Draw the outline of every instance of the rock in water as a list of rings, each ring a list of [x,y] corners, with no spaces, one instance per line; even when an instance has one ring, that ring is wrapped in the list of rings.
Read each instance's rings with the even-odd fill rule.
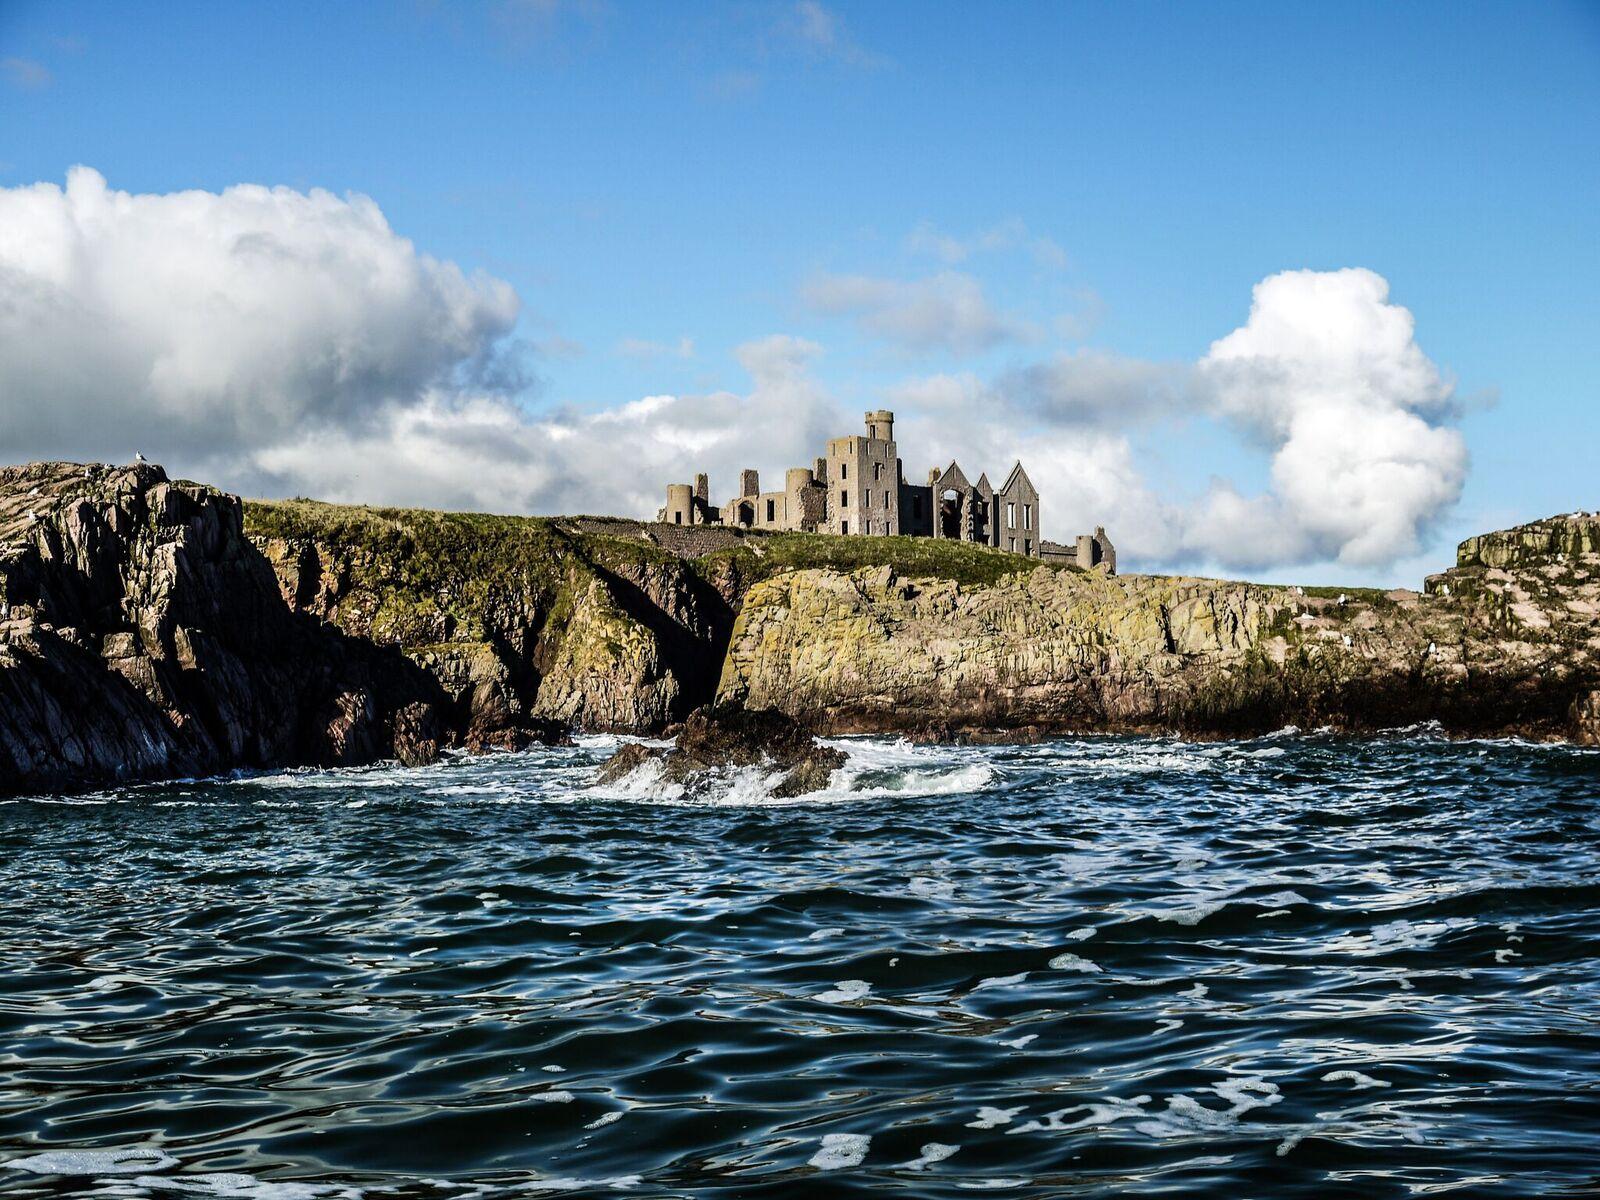
[[[731,768],[758,767],[785,772],[770,793],[776,798],[790,798],[826,788],[832,773],[847,761],[842,751],[821,745],[801,724],[772,709],[748,710],[734,705],[697,709],[684,722],[670,751],[633,743],[623,746],[602,768],[596,782],[603,785],[620,779],[652,760],[662,761],[665,780],[690,786]]]

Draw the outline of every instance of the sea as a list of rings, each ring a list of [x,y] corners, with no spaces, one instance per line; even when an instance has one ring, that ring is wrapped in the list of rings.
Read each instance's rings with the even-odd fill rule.
[[[984,748],[839,738],[849,760],[825,794],[778,802],[763,771],[737,771],[686,791],[646,768],[607,791],[592,781],[618,739],[584,736],[573,746],[401,767],[259,774],[0,803],[0,1196],[393,1200],[522,1197],[1219,1197],[1600,1196],[1600,751],[1507,741],[1453,741],[1420,727],[1363,740],[1296,730],[1234,743],[1103,736]]]

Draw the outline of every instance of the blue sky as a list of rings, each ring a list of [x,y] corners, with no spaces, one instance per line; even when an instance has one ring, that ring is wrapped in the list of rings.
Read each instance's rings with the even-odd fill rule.
[[[604,413],[651,396],[759,393],[745,347],[780,335],[804,344],[804,382],[749,415],[770,424],[892,403],[915,411],[928,379],[967,381],[950,434],[959,453],[996,387],[1059,353],[1178,368],[1248,321],[1253,286],[1282,271],[1370,270],[1415,318],[1416,346],[1455,384],[1449,414],[1427,419],[1459,431],[1471,456],[1457,495],[1420,505],[1416,540],[1354,559],[1323,536],[1248,565],[1257,576],[1414,579],[1468,532],[1600,501],[1600,5],[952,5],[298,4],[125,6],[0,3],[0,187],[62,182],[75,163],[95,168],[114,191],[152,195],[249,183],[367,195],[416,251],[509,284],[521,304],[499,354],[516,342],[525,382],[497,387],[525,414]],[[1219,477],[1247,496],[1271,487],[1273,442],[1256,416],[1241,424],[1183,404],[1152,418],[1096,417],[1084,443],[1116,433],[1162,502],[1189,507]],[[172,452],[262,491],[304,483],[354,499],[362,487],[338,475],[209,458],[174,434]],[[1149,565],[1238,566],[1225,553],[1148,541]],[[974,321],[955,331],[915,323],[921,285]],[[48,430],[4,452],[116,453]],[[503,508],[564,507],[547,487],[465,500]],[[1102,485],[1060,516],[1084,523],[1112,511]],[[1073,427],[1056,424],[1041,453],[1071,454]],[[767,471],[782,469],[792,438],[773,431]],[[371,499],[396,499],[404,484],[367,478]],[[901,438],[909,475],[934,461]],[[936,443],[943,410],[931,403],[920,429]],[[711,456],[762,455],[760,437]]]

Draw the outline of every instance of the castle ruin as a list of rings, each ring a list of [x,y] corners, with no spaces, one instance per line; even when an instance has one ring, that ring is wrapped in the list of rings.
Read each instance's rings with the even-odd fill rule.
[[[926,484],[907,483],[894,439],[894,413],[879,409],[865,414],[866,434],[831,439],[812,466],[788,469],[782,490],[762,492],[757,470],[741,470],[739,494],[719,508],[711,506],[708,475],[697,474],[694,484],[668,484],[665,507],[658,512],[657,521],[677,525],[718,525],[743,529],[824,533],[836,535],[915,536],[972,542],[1031,557],[1116,572],[1115,549],[1102,526],[1065,546],[1040,537],[1040,497],[1019,460],[1000,486],[995,488],[984,473],[972,484],[956,462],[928,471]]]

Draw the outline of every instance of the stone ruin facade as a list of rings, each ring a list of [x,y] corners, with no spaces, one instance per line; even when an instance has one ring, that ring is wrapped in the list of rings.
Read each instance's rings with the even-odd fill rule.
[[[741,470],[739,494],[720,507],[711,504],[708,475],[697,474],[694,484],[668,484],[665,506],[657,513],[657,522],[680,526],[718,525],[740,529],[825,533],[834,535],[913,536],[973,542],[1027,556],[1116,573],[1116,551],[1102,526],[1067,545],[1045,541],[1040,535],[1040,496],[1019,460],[997,489],[984,473],[972,484],[956,462],[928,471],[925,484],[906,482],[893,433],[894,413],[882,410],[865,413],[866,434],[831,439],[812,466],[788,469],[782,491],[762,491],[757,470]]]

